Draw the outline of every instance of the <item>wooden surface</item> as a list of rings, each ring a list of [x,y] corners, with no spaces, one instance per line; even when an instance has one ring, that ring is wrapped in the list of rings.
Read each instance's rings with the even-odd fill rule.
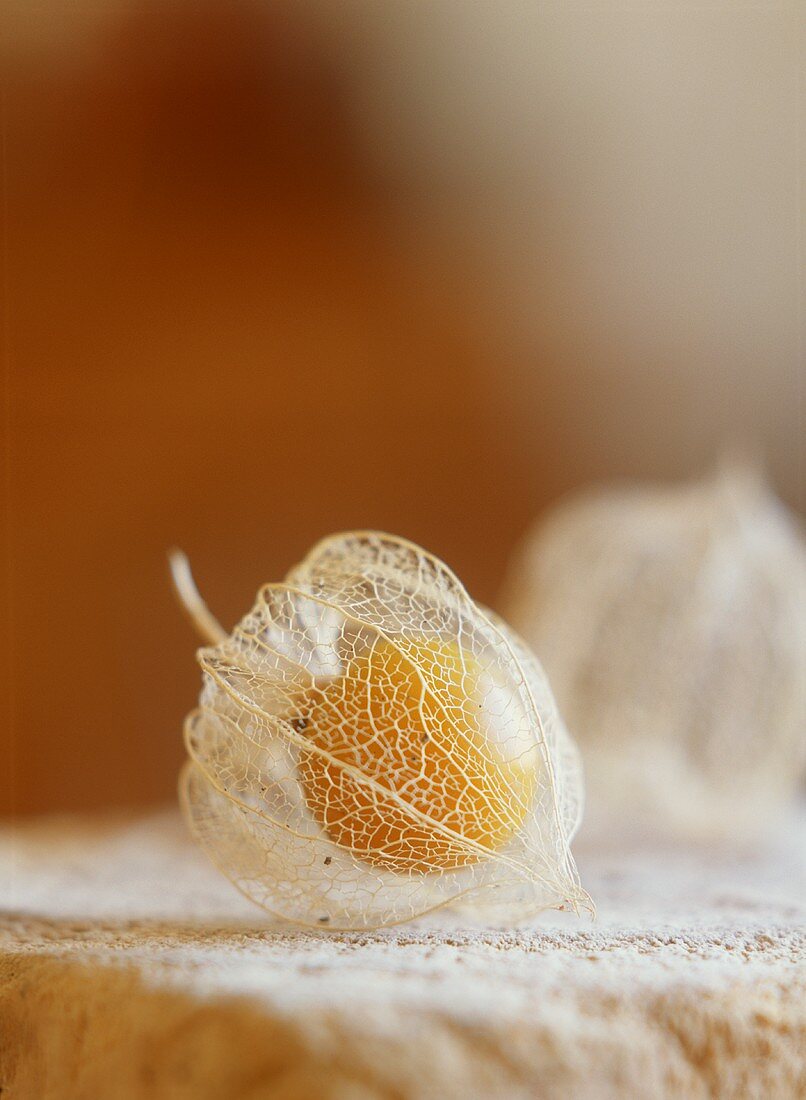
[[[190,845],[178,817],[168,812],[140,819],[61,819],[4,830],[0,839],[3,915],[0,936],[0,1081],[6,1098],[271,1098],[568,1097],[799,1097],[806,1088],[806,898],[802,820],[783,840],[752,853],[623,847],[582,841],[578,856],[584,881],[600,907],[595,924],[553,913],[522,929],[470,928],[443,914],[434,920],[370,934],[315,934],[277,925],[235,892]]]

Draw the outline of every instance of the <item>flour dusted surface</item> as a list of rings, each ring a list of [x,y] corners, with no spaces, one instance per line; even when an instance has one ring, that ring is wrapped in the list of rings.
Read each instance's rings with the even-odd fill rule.
[[[445,914],[384,932],[330,934],[290,930],[272,921],[236,893],[196,852],[173,813],[137,819],[44,821],[0,833],[0,1079],[4,1098],[270,1098],[569,1097],[796,1097],[806,1095],[806,897],[803,820],[795,821],[787,841],[745,852],[624,846],[580,838],[579,868],[600,910],[595,923],[554,913],[518,929],[468,927]]]

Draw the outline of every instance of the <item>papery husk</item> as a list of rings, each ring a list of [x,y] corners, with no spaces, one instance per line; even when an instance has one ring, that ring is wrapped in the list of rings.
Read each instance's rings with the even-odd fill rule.
[[[806,730],[806,553],[801,528],[753,469],[729,464],[701,482],[683,486],[606,488],[572,497],[531,530],[514,557],[501,603],[506,615],[544,662],[561,709],[576,736],[585,761],[591,821],[603,827],[647,828],[689,837],[727,837],[764,831],[790,802],[802,776]]]
[[[247,896],[283,919],[320,928],[363,929],[398,923],[450,904],[477,915],[516,922],[548,907],[577,909],[591,904],[579,881],[569,845],[582,811],[582,778],[578,757],[561,722],[544,674],[522,641],[472,601],[452,572],[434,557],[405,540],[374,532],[355,532],[324,539],[282,583],[264,586],[253,609],[228,636],[198,652],[204,683],[199,707],[188,719],[185,736],[190,758],[181,781],[182,800],[191,829],[214,862]],[[352,736],[333,700],[354,708],[368,691],[387,690],[406,729],[379,728],[370,748],[347,750],[335,738]],[[438,809],[449,778],[455,799],[457,761],[470,760],[474,774],[461,777],[467,799],[499,817],[474,836],[476,819]],[[382,820],[385,839],[362,835],[349,808],[360,802],[371,821]],[[424,729],[423,763],[407,755],[413,722]],[[378,715],[351,711],[355,730]],[[352,831],[337,829],[342,804]],[[478,836],[488,833],[501,839],[492,850]],[[417,686],[416,713],[411,713],[412,684]]]

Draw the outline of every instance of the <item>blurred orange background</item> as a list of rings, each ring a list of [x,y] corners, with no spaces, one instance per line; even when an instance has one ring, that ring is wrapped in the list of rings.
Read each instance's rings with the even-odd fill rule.
[[[182,756],[181,722],[199,692],[193,635],[170,596],[165,554],[174,543],[187,551],[211,608],[228,627],[247,610],[259,583],[280,578],[316,538],[335,530],[371,526],[406,535],[447,559],[479,599],[493,602],[512,544],[533,516],[566,490],[595,478],[693,475],[713,460],[722,440],[760,449],[783,496],[803,508],[802,262],[798,259],[798,15],[793,5],[744,5],[688,14],[611,5],[536,14],[530,6],[279,3],[167,2],[131,8],[111,0],[104,6],[13,6],[5,50],[6,645],[0,812],[35,812],[170,799]]]

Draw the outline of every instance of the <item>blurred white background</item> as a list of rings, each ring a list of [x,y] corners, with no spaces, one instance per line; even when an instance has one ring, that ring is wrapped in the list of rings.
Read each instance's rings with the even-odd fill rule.
[[[693,473],[708,463],[722,442],[762,453],[776,483],[788,500],[804,507],[804,208],[806,5],[769,0],[699,3],[608,0],[542,2],[454,0],[420,4],[379,1],[313,5],[351,83],[354,120],[390,189],[420,232],[452,230],[464,249],[477,250],[501,307],[501,364],[491,381],[525,452],[544,440],[568,484],[613,474],[662,475]]]

